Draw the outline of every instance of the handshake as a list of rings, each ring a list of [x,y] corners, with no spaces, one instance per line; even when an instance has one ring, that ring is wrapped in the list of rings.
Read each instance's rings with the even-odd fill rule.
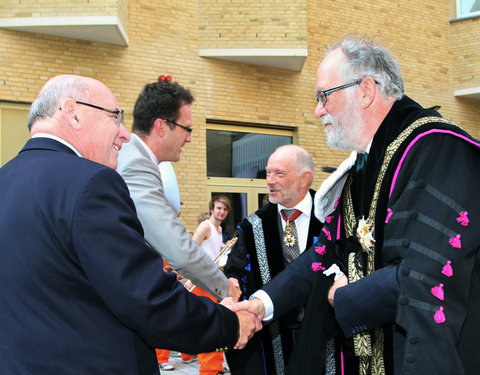
[[[246,301],[237,302],[231,297],[226,297],[219,303],[236,313],[239,321],[238,341],[234,347],[234,349],[243,349],[246,345],[248,341],[254,334],[262,329],[262,324],[261,322],[265,314],[265,308],[263,303],[260,299],[256,298]]]

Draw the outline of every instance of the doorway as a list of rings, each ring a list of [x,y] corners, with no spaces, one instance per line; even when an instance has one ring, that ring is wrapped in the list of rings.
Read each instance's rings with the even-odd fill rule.
[[[231,236],[235,232],[237,224],[244,218],[256,211],[258,208],[262,207],[264,198],[268,195],[266,181],[264,180],[258,180],[248,181],[243,185],[237,183],[234,187],[229,183],[222,183],[221,178],[215,178],[213,182],[209,177],[208,193],[210,198],[215,195],[222,194],[228,197],[231,202],[231,209],[229,214],[222,224],[224,234],[228,234]]]

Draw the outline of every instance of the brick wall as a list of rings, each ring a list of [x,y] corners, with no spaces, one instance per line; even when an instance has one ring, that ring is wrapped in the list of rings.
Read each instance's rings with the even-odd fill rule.
[[[449,45],[452,58],[450,74],[450,94],[456,90],[465,89],[473,87],[480,87],[480,18],[473,18],[469,19],[459,20],[450,24]],[[455,106],[453,112],[457,123],[472,133],[476,138],[480,138],[479,123],[479,101],[471,99],[462,99],[458,98],[453,100]]]
[[[473,83],[479,85],[478,36],[478,21],[469,21],[454,29],[449,22],[450,10],[448,2],[429,0],[422,2],[408,0],[397,3],[383,0],[371,3],[341,0],[327,2],[318,0],[262,1],[263,7],[258,6],[259,0],[224,1],[218,0],[180,1],[128,0],[130,46],[126,47],[4,30],[0,29],[0,100],[33,101],[46,80],[57,74],[68,73],[87,75],[105,82],[111,89],[126,112],[127,129],[131,126],[133,105],[139,92],[145,84],[156,80],[160,74],[168,74],[193,92],[196,99],[193,107],[194,119],[193,143],[185,147],[182,161],[174,165],[178,178],[183,202],[181,218],[191,232],[197,225],[196,217],[207,206],[205,146],[206,119],[214,119],[282,126],[296,129],[296,141],[313,155],[318,172],[321,166],[336,166],[348,153],[327,148],[321,122],[313,117],[314,106],[315,73],[325,47],[348,32],[377,38],[391,49],[401,63],[407,94],[425,106],[442,105],[440,112],[480,138],[478,101],[454,98],[454,90]],[[197,57],[199,48],[308,48],[309,55],[301,72],[295,72]],[[8,0],[0,5],[1,17],[19,17],[21,12],[39,12],[46,16],[44,7],[60,13],[71,6],[108,8],[110,3],[105,1],[57,1],[54,8],[45,0]],[[452,47],[461,37],[467,51],[462,59],[459,46]],[[318,187],[327,174],[317,173],[313,186]],[[125,1],[113,1],[115,7],[127,5]]]
[[[307,0],[287,0],[281,1],[271,0],[255,1],[233,0],[198,0],[198,10],[199,48],[306,48],[307,40],[307,25],[306,21],[307,15]]]

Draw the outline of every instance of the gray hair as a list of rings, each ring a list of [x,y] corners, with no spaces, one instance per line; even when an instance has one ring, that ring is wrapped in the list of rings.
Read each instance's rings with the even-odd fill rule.
[[[310,154],[306,150],[301,147],[297,145],[292,144],[288,144],[277,147],[276,152],[284,148],[294,148],[296,152],[296,163],[297,171],[299,176],[309,170],[312,174],[312,181],[310,182],[310,186],[313,181],[313,179],[315,168],[314,162]]]
[[[67,98],[71,98],[75,100],[89,102],[90,100],[90,96],[88,91],[89,87],[88,83],[84,80],[77,76],[64,75],[64,76],[54,78],[45,85],[36,99],[32,104],[29,112],[27,126],[30,131],[34,122],[38,119],[48,118],[53,116],[60,106],[61,101]]]
[[[312,158],[308,152],[302,149],[297,153],[297,165],[299,166],[299,170],[303,173],[307,171],[309,171],[314,175],[315,166]]]
[[[346,37],[336,44],[332,46],[325,52],[325,56],[339,47],[347,57],[347,61],[341,69],[340,73],[345,80],[354,80],[368,76],[373,78],[379,86],[383,97],[387,98],[393,96],[396,100],[400,100],[404,94],[404,83],[401,76],[399,63],[394,58],[388,49],[371,40],[362,39],[351,37]]]

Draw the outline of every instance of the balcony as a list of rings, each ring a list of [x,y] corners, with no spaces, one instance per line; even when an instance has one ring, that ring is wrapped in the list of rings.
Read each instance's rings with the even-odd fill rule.
[[[287,49],[248,48],[246,49],[199,49],[199,56],[242,63],[257,65],[296,71],[301,71],[308,53],[307,48]]]
[[[128,0],[92,0],[88,2],[77,2],[73,4],[69,2],[54,4],[50,1],[44,0],[38,0],[33,4],[11,4],[2,5],[2,16],[0,16],[0,28],[33,33],[105,43],[126,46],[128,45]]]

